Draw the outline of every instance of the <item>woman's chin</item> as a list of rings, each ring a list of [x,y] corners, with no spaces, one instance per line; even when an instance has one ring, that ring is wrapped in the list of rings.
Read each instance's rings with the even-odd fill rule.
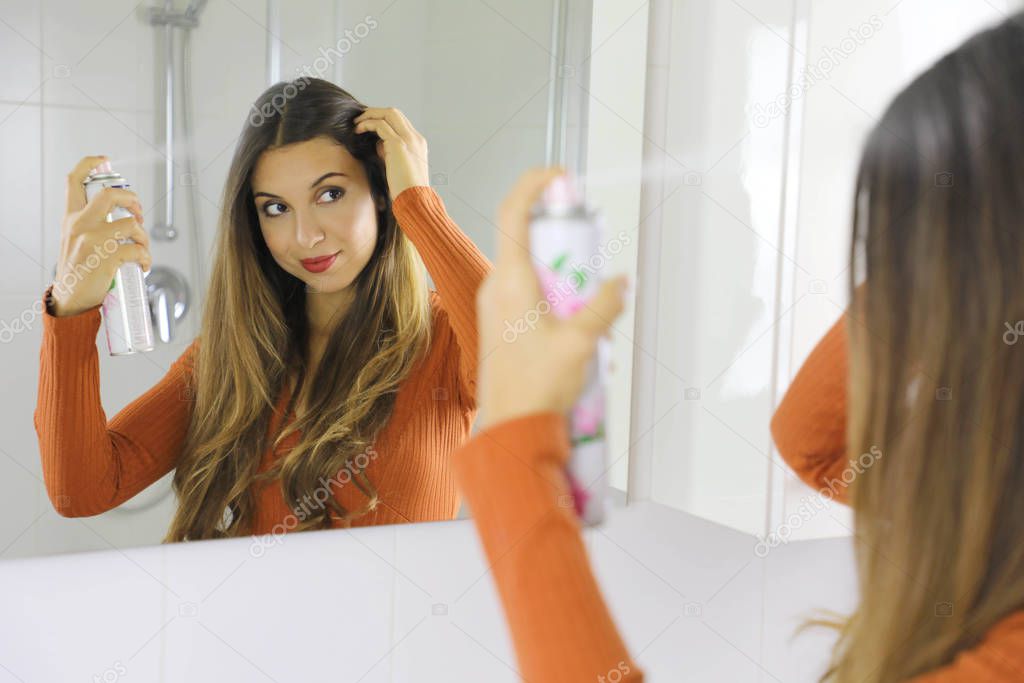
[[[306,273],[302,279],[305,284],[306,293],[327,295],[337,293],[349,288],[353,283],[355,278],[343,273],[338,273],[319,277],[310,273]]]

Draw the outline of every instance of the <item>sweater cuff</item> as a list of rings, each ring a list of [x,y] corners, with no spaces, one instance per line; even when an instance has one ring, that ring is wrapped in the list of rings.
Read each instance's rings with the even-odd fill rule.
[[[392,202],[392,210],[396,215],[400,214],[407,218],[416,218],[420,213],[434,211],[440,212],[442,216],[446,214],[443,201],[433,187],[420,185],[421,186],[411,186],[402,191]]]
[[[392,211],[402,231],[409,234],[410,238],[419,249],[421,244],[428,248],[436,243],[440,246],[447,243],[439,232],[439,226],[447,226],[450,222],[443,200],[431,186],[412,186],[402,191],[392,202]]]
[[[43,297],[42,325],[44,346],[48,343],[59,350],[57,354],[61,359],[70,358],[86,358],[96,350],[96,340],[101,321],[100,304],[74,315],[58,317],[52,314],[48,305],[52,291],[52,283],[45,291]]]

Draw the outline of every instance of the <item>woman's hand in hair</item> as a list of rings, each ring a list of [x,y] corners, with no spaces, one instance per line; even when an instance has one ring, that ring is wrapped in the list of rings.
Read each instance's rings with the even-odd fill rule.
[[[406,116],[396,108],[382,108],[368,107],[364,112],[355,118],[357,133],[374,132],[381,138],[377,146],[378,154],[384,159],[390,196],[393,201],[403,190],[413,186],[429,186],[428,148],[426,140],[412,125]]]
[[[531,259],[529,235],[530,211],[548,183],[565,171],[556,167],[533,169],[522,175],[499,208],[497,236],[498,250],[495,266],[481,286],[477,296],[480,354],[478,396],[482,427],[529,414],[552,411],[568,413],[582,389],[587,366],[595,352],[599,338],[605,334],[624,307],[625,276],[606,281],[588,304],[566,319],[557,318],[548,307],[541,308],[544,296]],[[531,325],[516,325],[519,320],[530,320]]]

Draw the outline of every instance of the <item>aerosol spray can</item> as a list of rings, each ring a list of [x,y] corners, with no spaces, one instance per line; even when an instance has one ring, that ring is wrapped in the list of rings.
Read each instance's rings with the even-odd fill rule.
[[[124,355],[154,350],[154,336],[143,271],[138,262],[126,262],[119,266],[101,305],[105,326],[109,355]],[[121,174],[113,171],[109,162],[105,162],[96,167],[85,181],[87,202],[104,188],[111,187],[129,189],[130,185]],[[132,215],[127,209],[117,206],[106,217],[107,222],[112,222]],[[119,240],[120,244],[134,243],[129,237]]]
[[[531,252],[546,301],[541,307],[549,307],[551,313],[561,318],[571,316],[597,293],[601,280],[588,264],[598,252],[603,220],[599,213],[588,208],[580,197],[573,180],[561,175],[548,185],[538,208],[533,212],[530,228]],[[604,519],[608,464],[605,428],[606,400],[605,391],[608,354],[607,339],[599,339],[596,356],[588,367],[583,391],[568,417],[570,432],[571,452],[566,472],[573,495],[576,510],[583,525],[597,525]]]

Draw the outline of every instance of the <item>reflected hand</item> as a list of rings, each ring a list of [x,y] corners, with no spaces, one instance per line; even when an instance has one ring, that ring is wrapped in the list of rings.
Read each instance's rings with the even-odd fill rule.
[[[76,315],[101,304],[119,267],[129,261],[139,262],[145,272],[151,268],[152,259],[149,250],[150,239],[143,227],[143,209],[134,190],[109,187],[98,192],[88,201],[83,183],[93,169],[109,158],[101,156],[90,156],[81,159],[67,177],[66,210],[61,225],[60,253],[52,291],[54,312],[58,316]],[[107,215],[117,206],[124,207],[132,216],[107,223]],[[134,242],[121,244],[120,239],[129,238]]]
[[[539,314],[544,296],[529,253],[530,210],[550,181],[565,172],[561,167],[533,169],[522,175],[499,208],[496,264],[477,293],[480,357],[478,396],[482,428],[510,419],[534,413],[552,411],[568,413],[582,389],[587,367],[596,351],[597,342],[623,310],[627,276],[607,280],[585,306],[568,318],[560,319],[550,312]],[[511,339],[507,331],[524,328],[516,323],[532,311],[537,323]]]
[[[369,107],[354,119],[356,133],[374,132],[381,138],[377,146],[378,154],[384,159],[390,196],[392,201],[404,190],[413,186],[429,186],[428,148],[426,140],[412,125],[406,116],[396,108],[379,108]]]

